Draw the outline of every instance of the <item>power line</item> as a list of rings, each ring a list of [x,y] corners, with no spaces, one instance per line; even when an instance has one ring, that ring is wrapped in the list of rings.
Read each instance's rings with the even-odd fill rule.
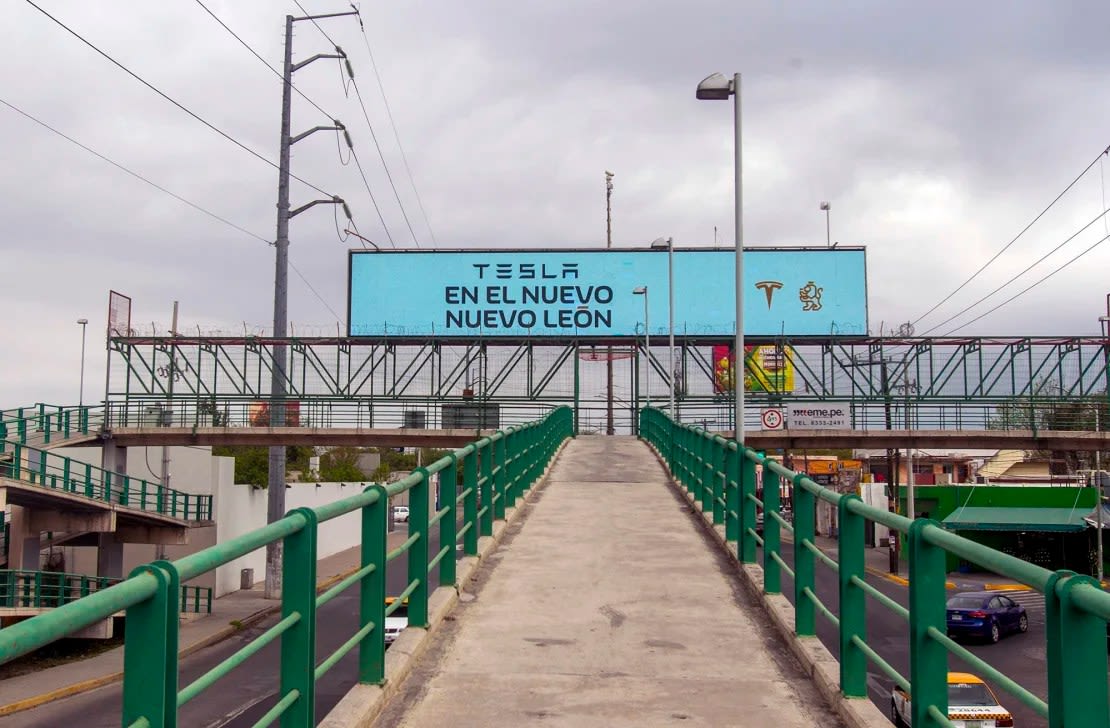
[[[248,236],[271,246],[272,241],[240,226],[188,199],[181,196],[95,150],[2,98],[0,98],[0,103],[26,118],[110,165],[186,205]],[[327,302],[308,281],[302,273],[291,263],[291,267],[322,304],[341,322],[341,319]]]
[[[387,163],[370,121],[368,113],[360,92],[357,82],[352,77],[352,83],[356,92],[356,96],[371,134],[374,145],[378,153],[389,182],[394,194],[403,217],[412,237],[414,243],[418,249],[420,245],[416,236],[404,206],[401,200]]]
[[[975,318],[947,332],[944,336],[948,336],[978,321],[1033,289],[1037,286],[1046,281],[1072,264],[1089,253],[1103,243],[1110,239],[1110,234],[1102,238],[1080,253],[1071,259],[1037,281],[1008,299]]]
[[[92,155],[133,177],[210,217],[235,229],[244,234],[268,244],[273,241],[254,233],[199,205],[175,193],[140,174],[98,152],[0,97],[0,103],[28,119],[59,136]]]
[[[104,58],[161,97],[210,129],[258,159],[278,170],[279,165],[243,143],[183,105],[125,66],[120,62],[69,27],[31,0],[24,0],[30,5]],[[332,194],[300,177],[291,174],[290,176],[322,194],[332,197]]]
[[[251,46],[247,43],[221,19],[200,0],[195,0],[211,17],[229,33],[248,51],[272,72],[278,78],[280,82],[284,83],[284,76],[278,69],[267,61]],[[333,120],[336,118],[327,112],[298,88],[291,83],[292,89],[306,101],[315,108],[329,120]]]
[[[352,146],[351,152],[363,182],[388,239],[392,247],[397,247],[385,221],[376,199],[373,194],[357,153]]]
[[[1005,245],[974,273],[954,290],[931,308],[912,322],[915,325],[949,300],[965,287],[1007,250],[1035,224],[1104,156],[1110,153],[1110,146],[1108,146],[1074,179],[1047,206],[1010,241]]]
[[[360,14],[358,17],[365,46],[367,50],[371,66],[377,81],[394,136],[422,216],[434,245],[439,245],[431,226],[404,150],[384,87],[367,36]]]
[[[925,331],[920,335],[925,335],[950,323],[993,296],[1014,282],[1058,251],[1103,218],[1105,222],[1106,216],[1110,213],[1110,209],[1105,209],[1103,212],[1093,218],[1085,225],[1036,261],[987,294],[948,318]],[[1106,232],[1110,236],[1110,229]]]
[[[364,101],[362,98],[357,82],[352,75],[350,80],[355,89],[357,98],[372,138],[390,185],[393,191],[406,224],[415,245],[418,249],[420,245],[414,231],[393,179],[369,117]],[[338,46],[334,41],[313,18],[312,22],[319,31],[333,46]],[[298,0],[294,0],[294,4],[308,17],[309,13]],[[391,245],[393,241],[387,230],[387,235],[390,239]],[[361,26],[361,16],[355,16],[359,17],[359,21]],[[383,227],[385,226],[384,219],[382,221]],[[364,39],[365,41],[365,32],[363,27]],[[366,181],[365,174],[363,176],[365,183]],[[369,192],[369,186],[367,181],[367,188]],[[413,183],[414,191],[415,193],[415,183]],[[421,209],[423,211],[422,203],[420,203]],[[360,172],[363,170],[360,165]],[[375,206],[377,209],[377,204],[375,201]],[[369,49],[368,42],[366,47]],[[381,214],[379,210],[379,218]],[[431,229],[429,225],[429,233]],[[427,221],[426,214],[425,221]]]

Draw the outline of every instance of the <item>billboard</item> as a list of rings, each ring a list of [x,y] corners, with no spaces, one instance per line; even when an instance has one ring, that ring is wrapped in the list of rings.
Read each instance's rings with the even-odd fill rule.
[[[744,374],[745,390],[751,392],[784,393],[792,393],[794,389],[793,348],[788,346],[761,345],[759,346],[745,346],[746,367]],[[713,345],[712,352],[714,373],[713,382],[714,393],[725,393],[733,391],[732,366],[733,366],[732,345]]]
[[[654,337],[668,334],[668,251],[649,249],[625,250],[587,250],[381,251],[354,250],[349,253],[348,328],[349,336],[488,337],[643,337],[646,329]],[[866,252],[861,248],[755,248],[744,252],[744,331],[751,336],[861,335],[867,332]],[[734,250],[701,248],[673,251],[675,335],[680,336],[729,336],[735,333]]]

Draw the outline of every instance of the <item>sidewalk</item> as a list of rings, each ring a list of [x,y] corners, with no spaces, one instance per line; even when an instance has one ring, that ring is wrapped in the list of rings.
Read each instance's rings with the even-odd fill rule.
[[[1028,590],[1030,587],[994,573],[986,572],[967,573],[957,572],[948,572],[947,589],[959,591],[997,591]],[[865,567],[868,572],[903,586],[909,586],[908,563],[904,557],[899,561],[897,573],[891,573],[889,549],[885,547],[865,548]],[[816,544],[822,551],[835,558],[838,551],[838,544],[835,538],[818,535],[815,539]],[[792,543],[790,535],[783,533],[783,543]]]
[[[0,716],[5,716],[110,684],[122,680],[123,650],[121,646],[90,658],[72,662],[0,681],[0,693],[3,697],[0,706]],[[258,582],[253,589],[236,591],[214,600],[212,614],[181,622],[179,628],[179,659],[231,636],[244,627],[261,620],[280,609],[280,601],[263,599],[263,582]],[[317,590],[323,590],[333,585],[357,569],[360,549],[356,546],[320,560],[317,569]],[[389,548],[394,548],[406,538],[406,534],[399,530],[389,535]]]
[[[474,728],[497,725],[581,728],[669,725],[842,726],[802,668],[790,658],[750,596],[671,488],[663,470],[644,444],[628,437],[580,436],[566,446],[524,527],[502,543],[488,567],[481,571],[473,598],[460,603],[445,642],[421,661],[377,720],[375,725]]]

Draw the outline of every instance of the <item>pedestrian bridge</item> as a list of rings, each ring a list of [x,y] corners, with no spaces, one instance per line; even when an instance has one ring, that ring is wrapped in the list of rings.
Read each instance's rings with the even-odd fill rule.
[[[887,724],[868,696],[869,672],[911,691],[913,726],[947,726],[947,667],[959,659],[1002,691],[1005,704],[1020,705],[1052,726],[1109,726],[1106,636],[1110,599],[1090,577],[1048,571],[959,537],[924,519],[910,521],[830,490],[718,435],[676,424],[658,409],[641,411],[641,438],[573,437],[573,413],[561,407],[541,420],[483,437],[389,487],[378,485],[322,508],[297,510],[262,529],[175,561],[142,566],[126,581],[0,631],[0,663],[123,609],[127,617],[121,725],[130,726],[202,725],[189,703],[205,690],[235,690],[237,668],[265,645],[280,640],[281,658],[271,698],[256,725],[308,726],[323,715],[324,725],[539,725],[593,726],[662,724],[778,726]],[[219,666],[189,684],[178,684],[177,642],[179,584],[278,539],[285,544],[281,618]],[[1046,595],[1045,692],[1023,687],[945,635],[945,555],[948,551]],[[315,592],[315,534],[329,520],[358,509],[363,515],[363,565],[324,593]],[[905,535],[910,569],[908,609],[869,584],[864,567],[864,521],[879,522]],[[316,608],[352,587],[360,594],[357,622],[349,639],[330,655],[316,653]],[[909,670],[897,670],[868,639],[868,612],[889,609],[907,622]],[[839,508],[838,559],[817,548],[813,525],[817,499]],[[392,552],[386,549],[388,500],[407,490],[411,507],[408,539]],[[389,612],[407,598],[410,628],[386,652],[382,627]],[[335,668],[358,682],[337,704],[316,687]],[[840,587],[836,601],[819,599],[814,579],[817,568],[834,570]],[[398,568],[408,576],[401,597],[386,608],[385,573]],[[836,626],[836,660],[815,638],[819,618]],[[778,502],[783,488],[791,488],[793,519],[784,518]],[[437,511],[429,489],[437,473],[440,491]],[[450,558],[458,545],[466,557]]]

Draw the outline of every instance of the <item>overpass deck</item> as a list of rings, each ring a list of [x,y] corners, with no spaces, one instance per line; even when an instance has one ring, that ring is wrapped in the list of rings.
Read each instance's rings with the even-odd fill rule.
[[[503,544],[479,583],[475,599],[463,604],[437,647],[421,660],[376,725],[418,726],[447,725],[643,726],[689,721],[689,725],[736,725],[739,716],[750,726],[833,726],[841,724],[782,645],[770,640],[764,618],[717,550],[706,546],[705,536],[667,482],[667,476],[647,446],[633,438],[582,436],[571,442],[560,457],[523,528]]]

